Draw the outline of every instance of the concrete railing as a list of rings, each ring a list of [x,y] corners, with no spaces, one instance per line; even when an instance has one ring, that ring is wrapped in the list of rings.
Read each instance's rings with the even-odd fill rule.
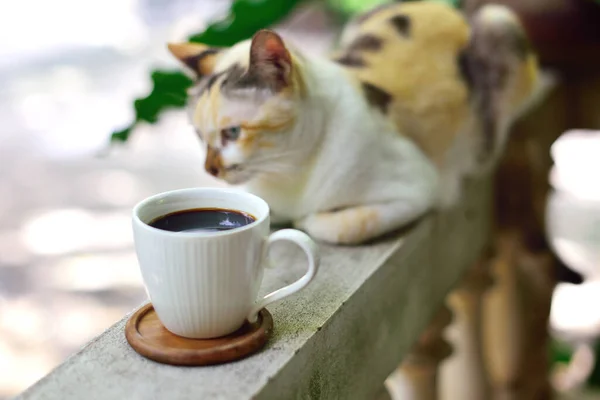
[[[464,203],[450,212],[430,215],[407,231],[369,245],[357,247],[339,247],[322,245],[322,264],[315,282],[297,295],[269,307],[274,319],[274,334],[264,349],[249,358],[223,365],[207,367],[175,367],[150,361],[137,354],[126,342],[124,328],[128,316],[110,328],[22,394],[17,399],[106,400],[137,399],[372,399],[382,395],[384,381],[404,361],[403,367],[396,371],[404,381],[405,394],[412,392],[417,398],[435,396],[436,369],[440,360],[449,354],[442,338],[442,331],[450,321],[443,300],[480,257],[489,239],[491,181],[470,182]],[[301,256],[287,248],[275,249],[279,267],[265,271],[264,292],[278,287],[302,273],[304,263]]]
[[[246,359],[222,366],[189,368],[168,366],[149,361],[132,350],[125,340],[124,328],[128,315],[16,399],[105,399],[379,399],[458,400],[551,398],[552,389],[548,377],[548,318],[558,262],[545,240],[544,217],[551,161],[549,150],[551,143],[571,126],[598,128],[599,74],[557,81],[540,104],[515,124],[496,176],[469,183],[463,203],[449,212],[430,215],[408,231],[370,245],[358,247],[323,246],[323,262],[315,282],[296,295],[268,308],[274,317],[274,335],[262,351]],[[301,256],[279,247],[279,267],[265,272],[265,292],[292,281],[304,271]],[[452,341],[453,353],[449,359],[450,349],[443,336]]]

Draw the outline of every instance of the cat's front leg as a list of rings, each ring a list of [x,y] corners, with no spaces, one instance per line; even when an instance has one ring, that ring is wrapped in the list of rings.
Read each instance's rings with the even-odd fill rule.
[[[416,220],[427,212],[429,208],[428,202],[417,202],[397,201],[388,203],[367,205],[343,209],[338,211],[314,214],[295,222],[294,226],[305,231],[315,239],[335,244],[357,245],[401,228]]]

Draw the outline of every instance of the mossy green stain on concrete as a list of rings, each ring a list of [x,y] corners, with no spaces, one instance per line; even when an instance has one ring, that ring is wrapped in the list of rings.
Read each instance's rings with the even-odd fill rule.
[[[320,374],[318,369],[314,369],[309,380],[309,397],[311,400],[322,399],[322,375]]]

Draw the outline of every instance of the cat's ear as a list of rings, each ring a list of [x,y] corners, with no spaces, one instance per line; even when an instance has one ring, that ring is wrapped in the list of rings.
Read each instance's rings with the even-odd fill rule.
[[[291,56],[282,39],[278,34],[270,30],[263,29],[257,32],[253,37],[251,42],[249,72],[253,76],[259,78],[263,83],[278,91],[287,86],[291,83],[292,69],[292,61]]]
[[[222,50],[202,44],[192,43],[169,43],[168,48],[172,55],[189,68],[200,78],[209,75],[213,72],[218,54]]]

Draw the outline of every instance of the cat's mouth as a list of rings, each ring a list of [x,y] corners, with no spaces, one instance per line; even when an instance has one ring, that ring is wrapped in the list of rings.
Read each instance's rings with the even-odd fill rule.
[[[223,180],[229,184],[235,185],[244,183],[251,179],[252,174],[246,170],[239,164],[237,164],[224,168],[219,175],[218,178]]]

